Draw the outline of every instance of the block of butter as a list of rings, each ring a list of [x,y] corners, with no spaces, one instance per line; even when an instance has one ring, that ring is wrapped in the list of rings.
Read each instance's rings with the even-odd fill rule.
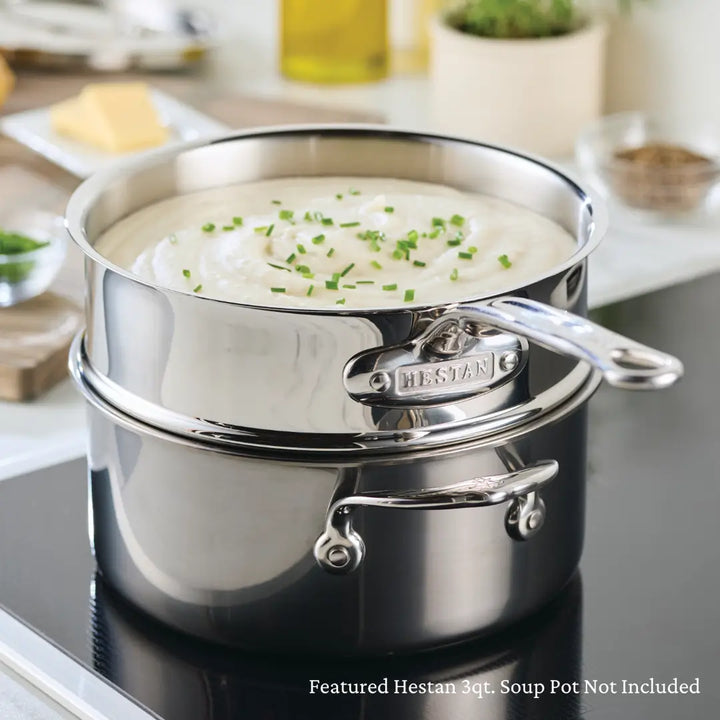
[[[1,54],[0,56],[0,107],[2,106],[15,85],[15,77]]]
[[[162,125],[153,104],[147,84],[139,82],[99,83],[86,85],[78,96],[51,107],[51,119],[54,132],[109,152],[120,153],[162,145],[168,138],[168,129]]]

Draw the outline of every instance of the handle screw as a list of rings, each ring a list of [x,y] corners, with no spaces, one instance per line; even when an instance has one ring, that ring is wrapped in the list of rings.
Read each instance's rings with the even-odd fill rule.
[[[331,565],[336,568],[341,568],[347,565],[350,560],[350,555],[347,549],[341,546],[335,546],[330,548],[327,554],[327,558]]]
[[[499,360],[499,367],[501,371],[505,372],[509,372],[515,369],[519,362],[519,356],[517,352],[513,351],[508,351],[501,356]]]
[[[381,392],[388,390],[391,385],[391,379],[389,374],[385,372],[379,372],[372,375],[369,381],[370,386],[373,390]]]
[[[544,513],[538,509],[532,512],[527,519],[527,525],[530,530],[534,531],[540,528],[544,521]]]

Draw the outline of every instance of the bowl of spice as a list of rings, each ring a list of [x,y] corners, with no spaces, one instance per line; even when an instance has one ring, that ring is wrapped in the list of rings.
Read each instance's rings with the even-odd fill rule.
[[[623,113],[603,118],[585,130],[577,140],[576,155],[579,166],[611,199],[633,212],[659,217],[682,216],[708,211],[711,207],[713,194],[720,180],[720,134],[714,129],[679,121],[663,120],[640,113]]]
[[[23,213],[21,217],[0,219],[0,307],[12,306],[41,294],[50,286],[63,262],[66,251],[66,233],[62,218],[50,213],[36,211]]]

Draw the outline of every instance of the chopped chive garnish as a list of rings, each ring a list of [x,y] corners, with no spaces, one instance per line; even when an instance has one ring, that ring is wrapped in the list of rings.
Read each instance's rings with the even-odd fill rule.
[[[469,260],[473,259],[473,254],[469,252],[465,252],[461,251],[462,252],[458,252],[458,257],[462,259]]]
[[[426,266],[426,262],[417,260],[414,260],[413,263],[414,266],[420,267],[424,267]]]
[[[190,270],[188,269],[184,269],[183,268],[182,273],[185,278],[190,278],[191,274]]]
[[[465,221],[464,217],[458,214],[454,214],[450,219],[450,223],[458,227],[462,227]]]
[[[407,237],[409,241],[413,242],[417,242],[419,236],[417,231],[416,230],[412,230],[407,233]]]
[[[310,222],[314,219],[313,218],[311,214],[310,211],[306,211],[304,215],[304,220],[308,222]]]
[[[457,268],[454,268],[451,273],[450,276],[450,280],[455,282],[458,278],[459,273],[458,272]]]
[[[477,252],[478,250],[479,249],[475,246],[471,246],[469,247],[468,248],[468,252],[472,253],[473,254]]]
[[[376,252],[380,252],[381,248],[379,244],[375,241],[374,240],[370,243],[370,247],[371,251]]]
[[[398,284],[395,283],[391,284],[383,285],[382,288],[383,291],[392,291],[397,290],[397,285]]]
[[[335,282],[339,282],[341,276],[342,275],[338,272],[332,274],[332,281]]]
[[[273,205],[274,204],[276,205],[280,205],[283,203],[279,200],[275,200],[277,199],[271,201]]]
[[[405,241],[406,247],[413,249],[417,249],[417,240],[415,239],[407,239],[409,240]]]
[[[265,235],[269,237],[273,231],[274,229],[274,224],[271,224],[267,229]]]
[[[324,217],[321,219],[321,223],[326,226],[333,225],[334,223],[333,219]]]
[[[432,223],[433,227],[445,228],[445,220],[441,218],[437,217],[433,217],[435,218],[432,218]]]
[[[405,252],[399,249],[397,249],[393,251],[392,256],[394,259],[403,259],[405,256]]]
[[[344,270],[340,273],[341,277],[343,277],[349,273],[355,265],[354,263],[351,263],[343,269]]]
[[[415,290],[413,289],[406,289],[404,295],[404,301],[407,302],[411,302],[414,300]]]
[[[301,244],[297,244],[296,247],[297,251],[301,254],[305,254],[307,252],[305,247]]]
[[[345,298],[341,298],[335,301],[337,302],[334,304],[343,305],[345,304]]]
[[[334,248],[330,248],[326,254],[327,257],[332,257],[333,253],[334,255],[335,250]]]
[[[356,285],[354,284],[345,284],[341,287],[351,289],[356,289]]]
[[[392,206],[386,206],[384,209],[385,212],[390,214],[394,212],[394,207]]]
[[[372,280],[359,280],[355,283],[359,285],[362,284],[373,284],[376,282]]]
[[[322,212],[316,211],[314,212],[313,213],[313,217],[316,221],[320,222],[323,220],[323,216]]]
[[[243,225],[243,218],[240,216],[234,216],[232,220],[234,225],[239,226]]]
[[[290,272],[290,269],[273,263],[267,263],[269,266],[279,270]]]
[[[499,255],[498,260],[503,267],[507,269],[508,269],[512,266],[512,262],[508,258],[507,254],[504,254],[500,256]]]
[[[452,247],[453,246],[457,246],[461,244],[462,240],[457,238],[453,238],[449,240],[447,240],[447,245]]]
[[[222,228],[223,231],[233,231],[235,228],[235,226],[233,225],[226,225],[222,226]]]
[[[286,288],[282,287],[271,287],[271,292],[276,293],[284,293],[286,292]]]
[[[342,200],[343,198],[343,194],[339,193],[337,193],[335,197],[336,197],[337,200]]]
[[[333,290],[337,290],[338,288],[338,282],[333,280],[329,280],[324,282],[327,289]]]
[[[438,228],[427,235],[428,238],[434,239],[438,237],[440,233],[440,231]]]
[[[379,270],[382,269],[382,265],[379,262],[375,261],[371,261],[371,263],[370,264],[375,268]]]
[[[254,228],[254,232],[259,233],[257,234],[264,233],[268,230],[268,226],[258,226]]]
[[[315,274],[311,272],[304,272],[303,274],[302,272],[302,277],[306,279],[313,279],[315,276]]]
[[[306,274],[311,272],[311,270],[308,266],[304,265],[297,265],[296,267],[296,271],[300,272],[302,274]]]
[[[323,233],[312,238],[312,243],[317,245],[322,243],[325,239],[325,235]]]
[[[296,259],[296,255],[295,253],[291,253],[286,259],[285,262],[289,264],[290,264]]]
[[[355,195],[359,195],[361,194],[359,190],[352,188],[350,188],[348,192],[350,193],[348,194],[355,196]]]
[[[194,293],[198,293],[202,291],[202,284],[198,284],[193,290]]]
[[[314,289],[314,285],[311,284],[308,288],[307,292],[306,293],[307,296],[311,296]]]
[[[202,226],[202,230],[205,232],[210,232],[214,231],[216,227],[214,223],[208,222]]]
[[[284,209],[279,211],[279,219],[284,220],[292,220],[295,213],[291,210]]]
[[[177,236],[174,232],[168,238],[169,243],[172,244],[177,244],[178,240]]]
[[[338,225],[342,228],[355,227],[360,225],[361,224],[359,221],[356,221],[352,222],[341,223]]]

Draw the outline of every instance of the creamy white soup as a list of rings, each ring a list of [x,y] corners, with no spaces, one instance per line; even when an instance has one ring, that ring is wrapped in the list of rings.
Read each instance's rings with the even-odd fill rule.
[[[447,302],[525,283],[566,260],[576,250],[572,235],[550,220],[510,202],[436,185],[383,178],[332,178],[279,179],[204,191],[165,200],[142,209],[117,223],[100,238],[95,248],[113,262],[158,285],[208,297],[257,305],[304,307],[382,307]]]

